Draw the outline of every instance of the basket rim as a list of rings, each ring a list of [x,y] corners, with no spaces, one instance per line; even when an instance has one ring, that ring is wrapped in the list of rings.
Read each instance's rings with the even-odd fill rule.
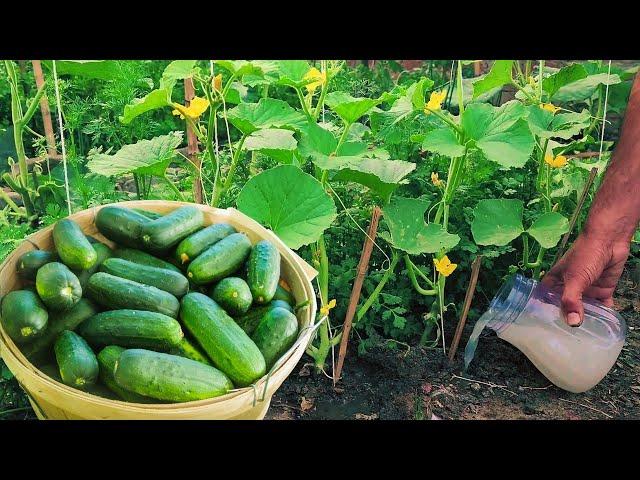
[[[8,335],[0,323],[0,354],[5,355],[5,350],[24,370],[24,372],[35,378],[45,386],[61,392],[75,400],[97,404],[107,407],[126,408],[130,411],[148,412],[152,410],[163,412],[194,411],[243,397],[255,404],[268,400],[271,396],[266,396],[267,382],[276,377],[295,359],[295,366],[304,353],[314,331],[310,327],[297,338],[298,347],[287,353],[289,357],[274,370],[266,373],[251,386],[235,389],[224,395],[207,399],[185,402],[162,404],[143,404],[111,399],[73,388],[57,381],[42,372],[23,355],[19,348]],[[248,226],[263,238],[268,237],[276,243],[281,251],[285,252],[283,259],[289,264],[305,292],[305,300],[309,301],[309,326],[313,326],[315,321],[317,306],[311,281],[318,273],[292,250],[273,232],[233,207],[223,209],[189,202],[162,200],[134,200],[100,205],[73,213],[68,218],[90,211],[94,212],[93,222],[99,209],[109,206],[117,206],[128,208],[163,206],[178,206],[191,205],[209,213],[241,216]],[[26,243],[39,248],[31,237],[45,235],[53,229],[53,224],[28,235],[0,264],[0,275],[5,270],[19,248]]]

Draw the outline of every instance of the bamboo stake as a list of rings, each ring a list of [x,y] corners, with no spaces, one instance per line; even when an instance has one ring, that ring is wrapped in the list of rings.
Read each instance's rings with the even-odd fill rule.
[[[367,272],[370,258],[373,248],[373,243],[376,236],[381,210],[377,205],[373,211],[370,224],[364,244],[358,266],[357,275],[353,285],[348,307],[344,321],[337,365],[333,378],[334,386],[340,378],[341,372],[346,354],[347,346],[354,316],[359,302],[363,282]]]
[[[481,265],[482,255],[477,255],[472,264],[471,278],[466,293],[464,304],[463,311],[457,326],[449,352],[449,361],[453,361],[453,359],[457,350],[466,321],[467,317],[475,291]]]
[[[590,174],[578,203],[570,221],[569,229],[563,237],[560,245],[552,263],[552,265],[556,263],[559,258],[560,260],[571,234],[589,191],[594,181],[598,171],[596,167],[592,167]]]
[[[190,124],[188,122],[186,129],[188,142],[187,155],[192,164],[196,167],[197,175],[194,181],[194,199],[195,203],[203,204],[203,197],[201,177],[201,161],[198,155],[198,143],[196,134]],[[184,78],[185,98],[187,108],[195,95],[195,90],[192,78]]]
[[[40,106],[44,129],[47,146],[47,153],[49,157],[57,157],[56,143],[54,134],[50,108],[47,96],[43,95],[40,101]],[[37,88],[41,88],[44,83],[44,77],[40,60],[32,60],[32,64]]]

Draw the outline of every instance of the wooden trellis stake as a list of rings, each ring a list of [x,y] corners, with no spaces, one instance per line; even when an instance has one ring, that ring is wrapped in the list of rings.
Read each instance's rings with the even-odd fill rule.
[[[53,125],[51,117],[51,113],[47,96],[43,95],[40,101],[40,106],[44,129],[47,146],[47,153],[49,157],[57,157],[56,143],[53,129]],[[32,60],[32,64],[34,73],[35,81],[37,88],[40,89],[44,83],[44,78],[40,60]]]
[[[337,366],[333,378],[334,385],[340,378],[341,372],[346,354],[348,342],[353,320],[360,297],[363,282],[367,272],[370,258],[373,248],[374,240],[376,236],[380,217],[382,212],[380,208],[376,206],[373,211],[369,227],[362,251],[357,271],[357,275],[353,285],[349,303],[343,326]]]
[[[466,321],[467,317],[475,291],[481,265],[482,255],[478,255],[472,264],[472,268],[470,282],[468,286],[464,302],[463,311],[457,326],[452,343],[449,350],[449,361],[452,361],[457,350]]]
[[[186,131],[188,144],[187,149],[187,156],[191,162],[196,167],[197,173],[196,177],[194,180],[194,199],[196,203],[203,204],[203,196],[201,178],[201,162],[198,156],[198,142],[196,134],[190,124],[187,123]],[[184,78],[185,98],[187,108],[195,95],[195,90],[192,78]]]

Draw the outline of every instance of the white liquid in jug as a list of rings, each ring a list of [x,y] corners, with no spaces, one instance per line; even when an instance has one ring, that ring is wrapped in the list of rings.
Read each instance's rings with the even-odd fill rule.
[[[595,386],[608,372],[614,364],[624,344],[624,339],[613,343],[602,340],[607,337],[602,330],[608,328],[607,323],[585,321],[581,327],[569,327],[562,317],[558,318],[557,306],[534,300],[522,313],[517,320],[498,333],[499,337],[507,341],[522,351],[541,372],[553,383],[559,387],[574,393],[581,393]]]

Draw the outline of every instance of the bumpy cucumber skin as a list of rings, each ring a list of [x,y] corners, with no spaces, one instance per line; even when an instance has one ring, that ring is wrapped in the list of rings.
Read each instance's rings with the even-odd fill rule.
[[[35,338],[43,333],[48,323],[48,313],[44,305],[36,293],[30,290],[17,290],[8,293],[2,300],[0,320],[4,329],[12,340],[18,344],[22,344]]]
[[[264,357],[268,369],[270,369],[276,362],[295,342],[298,332],[298,321],[295,315],[284,308],[276,307],[267,312],[251,337],[260,350]]]
[[[136,208],[132,208],[132,210],[152,220],[154,220],[162,217],[163,215],[160,214],[156,212],[149,211],[144,209]]]
[[[55,355],[63,382],[67,385],[78,389],[85,390],[97,382],[99,371],[99,367],[97,359],[94,353],[85,340],[77,334],[69,330],[64,330],[58,337],[55,343],[54,348]]]
[[[236,322],[250,337],[254,332],[264,316],[268,312],[272,309],[278,307],[284,308],[293,313],[293,308],[289,304],[282,300],[272,300],[269,304],[256,306],[252,308],[244,315],[235,318]]]
[[[223,395],[233,388],[233,384],[225,374],[214,367],[183,357],[141,349],[132,349],[122,352],[116,364],[114,378],[121,387],[139,394],[163,400],[178,402],[196,401]]]
[[[99,304],[110,309],[122,309],[143,310],[161,313],[173,318],[177,318],[180,305],[176,297],[163,290],[102,272],[98,272],[90,277],[87,290],[90,297]]]
[[[97,314],[83,322],[78,329],[79,334],[91,344],[100,346],[109,345],[115,345],[123,347],[144,348],[167,351],[179,344],[184,335],[178,320],[156,312],[124,309],[102,312]]]
[[[185,295],[189,290],[189,281],[185,276],[172,270],[163,269],[139,264],[118,258],[112,258],[106,260],[99,269],[109,274],[161,289],[179,298]]]
[[[201,210],[193,206],[183,206],[160,218],[147,223],[142,227],[141,234],[142,243],[146,249],[154,253],[164,254],[172,247],[176,245],[182,240],[203,227],[204,223],[204,216]]]
[[[262,240],[254,245],[249,258],[248,267],[247,282],[251,290],[254,301],[258,304],[266,304],[270,302],[275,294],[280,277],[280,254],[276,246],[266,240]]]
[[[145,265],[175,271],[179,273],[183,272],[176,266],[171,263],[161,259],[141,250],[130,248],[116,248],[113,254],[114,257],[119,258],[142,265]]]
[[[186,264],[194,259],[208,248],[229,235],[238,232],[233,226],[225,223],[222,223],[209,226],[189,236],[181,241],[176,248],[175,255],[175,259],[181,264]]]
[[[245,281],[238,277],[226,277],[216,284],[211,290],[210,294],[211,298],[219,304],[228,314],[233,316],[245,314],[251,306],[252,302],[252,295],[249,287]]]
[[[102,235],[120,245],[135,248],[139,248],[141,244],[141,228],[152,220],[141,214],[130,209],[114,206],[107,206],[100,209],[97,214],[95,220],[96,226]]]
[[[249,385],[266,373],[266,366],[263,356],[253,341],[217,303],[207,296],[199,293],[191,293],[182,298],[180,314],[183,324],[205,351],[216,367],[226,374],[236,386],[243,387]]]
[[[250,254],[251,250],[251,242],[245,234],[239,233],[235,233],[224,238],[203,252],[190,263],[188,270],[187,275],[196,285],[203,285],[220,280],[232,274],[242,267],[244,262]]]
[[[89,278],[95,273],[96,273],[104,261],[112,256],[113,252],[109,246],[99,242],[97,242],[92,244],[96,252],[98,257],[96,263],[90,268],[85,270],[77,271],[72,272],[78,277],[82,289],[86,288]]]
[[[79,301],[82,296],[82,289],[78,277],[64,264],[57,262],[52,262],[45,265],[39,269],[36,278],[36,287],[38,294],[43,302],[50,310],[57,311],[65,311],[70,309]]]
[[[35,282],[37,271],[44,265],[51,262],[58,261],[58,257],[56,253],[43,250],[34,250],[24,254],[19,258],[16,269],[18,274],[24,281],[31,282]]]
[[[32,362],[40,360],[45,355],[46,355],[60,333],[65,330],[74,330],[84,321],[98,313],[98,309],[96,305],[86,298],[81,298],[73,308],[67,311],[58,313],[54,312],[51,313],[47,327],[41,335],[21,348],[22,353]]]
[[[278,285],[272,300],[280,300],[285,302],[291,306],[295,306],[296,302],[294,297],[291,292],[290,292],[285,289],[280,285]]]
[[[186,337],[184,337],[180,343],[175,347],[174,347],[167,353],[180,356],[212,366],[214,365],[211,361],[201,349],[198,345]]]
[[[62,219],[55,223],[53,230],[53,239],[56,250],[62,262],[70,268],[80,270],[91,268],[97,262],[97,253],[80,228],[73,220],[67,219]]]
[[[104,347],[98,354],[97,357],[99,365],[99,377],[103,384],[123,400],[134,403],[154,403],[154,399],[132,392],[120,387],[115,380],[114,374],[116,364],[121,354],[126,349],[113,345]]]

